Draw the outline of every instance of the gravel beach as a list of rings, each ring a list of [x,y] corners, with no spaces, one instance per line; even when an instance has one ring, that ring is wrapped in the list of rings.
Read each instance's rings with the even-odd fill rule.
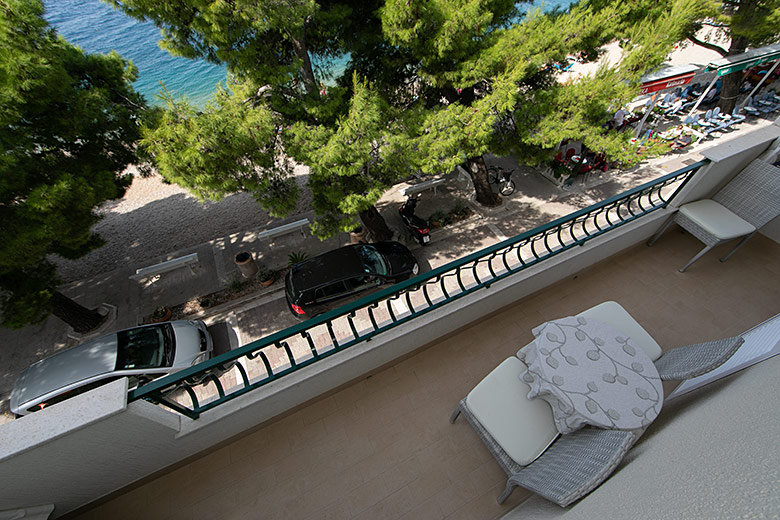
[[[104,217],[93,229],[107,242],[102,247],[77,260],[68,260],[57,257],[52,257],[63,283],[73,282],[116,269],[124,265],[139,267],[164,255],[237,232],[275,225],[280,219],[272,217],[247,193],[234,194],[219,201],[200,201],[181,187],[164,183],[159,174],[144,178],[137,174],[132,166],[128,171],[134,174],[134,181],[123,198],[104,204],[98,212]],[[294,172],[301,190],[297,210],[290,217],[310,209],[311,198],[305,186],[308,169],[299,165]]]

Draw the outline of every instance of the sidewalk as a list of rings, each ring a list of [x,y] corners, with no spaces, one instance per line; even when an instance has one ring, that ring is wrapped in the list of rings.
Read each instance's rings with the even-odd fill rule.
[[[512,177],[518,187],[498,208],[486,209],[472,203],[473,189],[465,177],[450,173],[437,188],[422,192],[417,209],[419,215],[427,218],[436,210],[448,211],[465,200],[475,213],[467,219],[431,231],[431,243],[423,247],[411,240],[403,226],[397,210],[405,199],[398,190],[410,184],[400,183],[389,190],[376,205],[395,234],[394,238],[408,246],[418,259],[424,272],[588,206],[699,160],[701,149],[768,124],[769,120],[760,119],[746,124],[728,136],[699,143],[685,155],[669,155],[648,161],[628,172],[611,171],[565,187],[556,186],[531,167],[520,166],[514,158],[485,156],[488,164],[516,170]],[[69,284],[61,288],[63,293],[91,309],[105,302],[116,307],[116,319],[106,327],[107,331],[138,325],[159,306],[172,307],[229,287],[234,280],[242,280],[233,259],[241,251],[252,251],[258,263],[275,270],[286,269],[289,253],[303,251],[310,257],[349,243],[349,235],[345,233],[325,241],[298,230],[271,240],[257,237],[262,228],[238,233],[178,251],[140,266],[126,265],[104,274]],[[184,318],[204,320],[212,329],[220,350],[237,347],[299,322],[289,312],[284,298],[283,279],[279,276],[274,285]],[[0,423],[8,421],[8,397],[18,373],[30,364],[76,342],[68,337],[68,326],[51,316],[42,324],[15,331],[0,328],[0,368]],[[199,260],[192,270],[183,267],[140,282],[130,278],[137,268],[196,252]],[[313,221],[313,213],[294,216],[290,221],[306,218]]]

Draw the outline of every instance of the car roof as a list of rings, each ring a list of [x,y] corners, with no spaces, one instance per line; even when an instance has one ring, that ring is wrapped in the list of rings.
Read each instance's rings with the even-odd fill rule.
[[[22,372],[13,389],[12,400],[17,406],[74,383],[110,372],[115,369],[117,357],[117,334],[112,334],[94,339],[65,350],[35,363]]]
[[[350,245],[333,250],[305,260],[291,267],[291,274],[295,291],[299,293],[322,285],[329,282],[365,274],[365,267],[361,258],[355,248],[360,247],[371,247],[363,245]]]

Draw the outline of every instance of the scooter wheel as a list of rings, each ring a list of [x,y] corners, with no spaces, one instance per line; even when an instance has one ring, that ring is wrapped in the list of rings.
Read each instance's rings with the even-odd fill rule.
[[[514,181],[510,180],[506,182],[501,186],[500,192],[502,195],[507,196],[511,195],[515,190],[515,185]]]

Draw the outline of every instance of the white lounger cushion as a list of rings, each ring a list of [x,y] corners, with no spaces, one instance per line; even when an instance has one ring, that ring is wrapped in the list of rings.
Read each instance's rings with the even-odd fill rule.
[[[581,312],[578,316],[593,319],[607,323],[624,333],[633,340],[636,345],[642,348],[651,360],[655,361],[661,356],[662,352],[659,345],[641,325],[620,305],[616,302],[612,301],[608,301]]]
[[[632,339],[636,345],[642,348],[650,358],[651,360],[655,361],[661,356],[662,352],[659,345],[623,307],[616,302],[612,301],[608,301],[593,307],[576,315],[588,319],[592,319],[604,322],[616,328]]]
[[[542,399],[529,400],[527,396],[530,390],[530,386],[521,380],[520,375],[528,367],[516,357],[510,357],[504,361],[482,380],[466,397],[466,404],[481,424],[512,459],[519,464],[525,466],[534,461],[552,442],[558,435],[550,405]]]
[[[504,361],[482,380],[466,397],[466,404],[477,419],[509,456],[520,465],[528,465],[540,455],[558,436],[551,409],[548,403],[542,399],[527,399],[530,388],[519,376],[526,369],[526,365],[516,357],[510,357]],[[595,319],[609,324],[625,333],[655,361],[661,356],[661,349],[657,342],[634,320],[624,308],[614,301],[607,301],[578,314],[587,319]]]
[[[709,233],[721,240],[727,240],[747,235],[754,232],[756,230],[754,226],[715,201],[708,199],[704,199],[683,205],[679,208],[679,212],[687,217]]]

